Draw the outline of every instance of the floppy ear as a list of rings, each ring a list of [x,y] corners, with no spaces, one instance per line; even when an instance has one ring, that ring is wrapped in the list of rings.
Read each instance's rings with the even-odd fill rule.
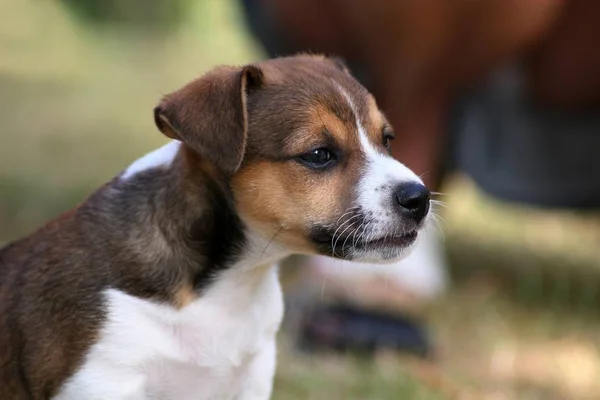
[[[250,91],[259,87],[262,83],[262,72],[258,67],[250,65],[241,68],[221,67],[214,69],[203,76],[164,98],[154,110],[155,123],[159,130],[168,137],[179,140],[187,144],[201,156],[212,163],[227,175],[231,175],[238,170],[243,159],[246,145],[248,125],[247,98]]]

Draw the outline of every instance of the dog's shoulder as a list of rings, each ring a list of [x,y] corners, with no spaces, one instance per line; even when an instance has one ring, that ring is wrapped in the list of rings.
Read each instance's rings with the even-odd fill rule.
[[[102,302],[98,300],[107,277],[100,271],[95,272],[89,256],[83,251],[85,238],[78,226],[79,210],[75,208],[64,213],[29,236],[10,243],[0,250],[0,385],[13,394],[17,387],[27,388],[33,398],[53,392],[63,380],[73,372],[73,368],[82,360],[86,350],[94,341],[97,329],[103,318]],[[0,389],[0,399],[4,397]]]

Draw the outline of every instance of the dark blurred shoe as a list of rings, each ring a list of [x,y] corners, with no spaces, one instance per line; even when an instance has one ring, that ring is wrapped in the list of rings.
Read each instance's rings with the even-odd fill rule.
[[[343,305],[331,306],[321,304],[305,312],[299,324],[296,345],[303,352],[321,352],[325,351],[344,352],[350,351],[368,355],[380,350],[394,350],[429,359],[432,355],[432,348],[426,331],[419,321],[409,317],[384,315]]]
[[[286,286],[287,298],[288,330],[294,338],[298,348],[304,351],[322,351],[326,350],[371,352],[377,350],[393,350],[427,358],[432,356],[432,348],[424,321],[419,316],[423,315],[423,307],[445,290],[446,284],[445,262],[435,231],[425,231],[413,253],[404,260],[392,265],[383,265],[348,262],[321,257],[307,257],[295,266],[301,279]]]

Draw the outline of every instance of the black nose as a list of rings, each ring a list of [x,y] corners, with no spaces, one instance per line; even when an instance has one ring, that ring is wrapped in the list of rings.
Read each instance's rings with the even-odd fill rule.
[[[394,193],[394,197],[399,206],[402,213],[413,220],[417,223],[420,223],[427,214],[429,210],[430,202],[430,192],[424,185],[414,182],[409,183],[403,183],[397,187]]]

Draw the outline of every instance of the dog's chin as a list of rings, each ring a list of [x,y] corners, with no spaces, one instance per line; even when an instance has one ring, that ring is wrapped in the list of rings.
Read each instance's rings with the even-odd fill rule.
[[[349,260],[363,263],[384,264],[391,264],[399,261],[411,254],[414,249],[418,233],[415,231],[408,234],[397,237],[388,237],[358,245],[352,249],[352,253]]]
[[[375,238],[371,238],[367,241],[347,239],[341,239],[332,242],[327,236],[321,237],[313,237],[313,242],[317,249],[319,254],[339,259],[366,263],[385,264],[397,262],[406,257],[413,251],[418,235],[418,231],[414,230],[407,233],[392,235],[385,235]]]
[[[414,245],[399,249],[392,249],[380,251],[354,251],[347,259],[348,261],[373,264],[392,264],[400,261],[412,253]]]

